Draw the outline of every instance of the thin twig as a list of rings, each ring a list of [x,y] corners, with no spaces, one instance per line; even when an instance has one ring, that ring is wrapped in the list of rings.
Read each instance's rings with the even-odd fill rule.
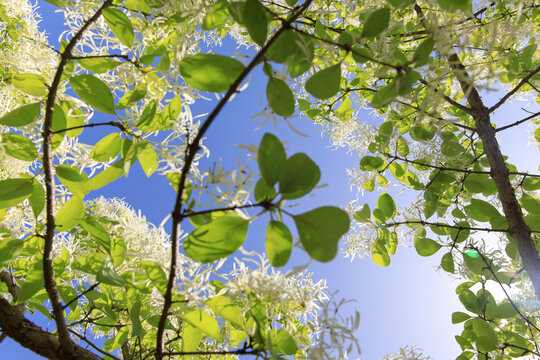
[[[105,351],[100,348],[94,344],[87,338],[83,335],[80,334],[70,329],[68,329],[68,331],[79,338],[85,342],[97,351],[102,354],[111,358],[115,360],[121,360],[121,359],[112,354]]]
[[[53,131],[50,133],[55,134],[65,132],[77,129],[85,128],[89,128],[101,126],[113,126],[119,128],[121,131],[126,132],[127,130],[123,124],[121,122],[117,121],[109,121],[111,122],[94,123],[76,126],[59,130]]]
[[[64,310],[66,308],[75,301],[82,297],[89,292],[96,288],[101,283],[97,282],[99,283],[96,283],[91,286],[86,290],[71,300],[63,306]]]
[[[521,124],[540,115],[540,112],[537,112],[525,118],[508,125],[496,129],[495,132],[497,132],[505,130],[514,126],[520,125]]]
[[[491,113],[506,102],[507,99],[513,95],[535,75],[540,72],[540,66],[537,67],[537,68],[532,71],[526,76],[511,90],[505,95],[494,105],[490,108],[489,109],[489,113]]]

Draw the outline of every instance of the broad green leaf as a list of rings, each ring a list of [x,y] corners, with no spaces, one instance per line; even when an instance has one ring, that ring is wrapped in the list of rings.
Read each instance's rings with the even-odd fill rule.
[[[296,39],[295,31],[287,30],[282,33],[279,36],[272,44],[268,49],[266,53],[267,58],[278,63],[283,63],[293,56],[297,50]]]
[[[489,203],[483,200],[472,198],[470,205],[466,206],[465,209],[473,219],[482,222],[489,222],[493,218],[501,216],[497,209]]]
[[[125,241],[121,238],[115,238],[111,240],[110,253],[113,260],[114,265],[116,266],[120,266],[124,261],[126,257],[127,250],[127,246]]]
[[[378,197],[377,204],[377,209],[380,210],[382,217],[378,216],[379,221],[383,222],[394,217],[396,213],[396,206],[394,201],[392,197],[387,193],[383,193]],[[374,215],[375,217],[375,210]]]
[[[117,109],[125,109],[130,107],[136,104],[139,100],[143,99],[147,92],[146,88],[143,86],[138,86],[124,94],[115,107]]]
[[[260,171],[263,178],[270,187],[273,187],[280,177],[284,165],[286,161],[286,153],[284,147],[277,137],[267,132],[263,137],[259,146],[257,155],[257,159]]]
[[[438,0],[439,5],[442,9],[451,11],[452,12],[458,10],[466,11],[467,10],[471,7],[472,1],[473,0]]]
[[[228,19],[228,13],[225,1],[219,1],[209,7],[205,16],[202,23],[201,28],[204,30],[209,30],[214,29],[220,27],[225,24]]]
[[[282,329],[273,329],[269,331],[269,343],[271,350],[281,354],[292,355],[296,353],[298,348],[296,342],[292,336],[286,331]]]
[[[112,258],[108,255],[104,260],[96,276],[96,280],[102,283],[120,287],[125,285],[124,279],[117,274],[114,268],[114,264]]]
[[[19,304],[23,303],[33,297],[39,290],[43,289],[44,285],[43,268],[43,263],[41,259],[35,261],[33,268],[28,272],[24,281],[21,286],[20,292],[16,303]]]
[[[340,89],[341,75],[341,66],[339,63],[328,68],[321,70],[314,74],[307,80],[305,84],[305,88],[309,93],[317,98],[322,99],[326,99],[331,97],[338,93]]]
[[[469,222],[464,221],[460,221],[453,226],[459,228],[453,228],[449,229],[451,237],[451,239],[457,243],[460,243],[464,241],[468,238],[470,234],[470,230],[468,229],[470,226]]]
[[[391,261],[388,251],[383,241],[377,240],[372,244],[371,251],[371,255],[373,260],[376,265],[385,267],[389,265]]]
[[[394,231],[390,232],[388,232],[386,246],[389,254],[394,255],[396,252],[398,246],[398,242],[397,233]]]
[[[312,63],[314,56],[314,50],[315,48],[312,39],[305,35],[297,33],[295,33],[296,38],[295,43],[297,48],[292,57],[288,58],[286,63],[288,66],[288,73],[291,78],[295,78],[301,75],[311,68]]]
[[[85,229],[105,250],[110,251],[111,240],[109,235],[107,231],[100,223],[95,220],[91,219],[80,219],[79,222],[83,229]]]
[[[124,161],[125,160],[121,159],[116,162],[90,179],[85,185],[85,189],[89,191],[98,189],[103,187],[113,181],[121,177],[124,173],[123,169],[124,167]]]
[[[441,248],[441,245],[435,241],[421,236],[415,236],[414,241],[414,245],[417,252],[420,256],[424,256],[424,257],[433,255],[435,253]]]
[[[27,94],[31,95],[35,97],[44,97],[47,93],[47,86],[43,77],[37,74],[31,73],[21,73],[13,76],[11,80],[12,85],[17,89]]]
[[[480,318],[476,318],[472,320],[472,326],[474,333],[478,336],[477,343],[478,347],[479,345],[479,350],[484,351],[492,351],[496,349],[498,344],[498,339],[497,334],[491,324],[484,320]]]
[[[471,316],[465,313],[461,312],[455,312],[453,313],[452,314],[452,324],[457,324],[465,321],[469,319]]]
[[[386,30],[389,24],[390,15],[390,11],[387,7],[378,9],[371,13],[366,20],[364,24],[363,30],[361,34],[362,37],[375,37],[382,33],[385,29]]]
[[[262,7],[257,0],[247,0],[244,7],[243,14],[242,18],[243,22],[247,28],[250,36],[258,45],[263,46],[266,41],[267,34],[268,30],[268,22],[265,11]]]
[[[35,180],[31,183],[33,188],[32,193],[28,199],[33,212],[35,217],[37,218],[39,214],[43,211],[45,203],[45,192],[40,182],[34,179]]]
[[[508,346],[506,351],[509,351],[509,355],[513,357],[521,357],[526,354],[526,350],[531,351],[531,352],[535,350],[535,345],[521,335],[514,332],[509,331],[499,332],[501,338],[501,342],[503,342],[507,344],[511,344],[517,347]]]
[[[91,155],[94,160],[102,162],[106,162],[116,157],[120,152],[122,145],[122,139],[119,133],[113,133],[106,136],[100,140],[93,146],[92,150]]]
[[[121,347],[127,341],[129,333],[129,328],[126,326],[122,326],[118,331],[114,337],[115,338],[109,338],[104,345],[104,350],[109,351],[115,350]]]
[[[435,42],[433,38],[429,37],[421,43],[415,51],[413,56],[413,60],[415,61],[417,66],[419,66],[423,65],[427,63],[429,59],[429,55],[430,55],[434,48]]]
[[[201,329],[192,325],[187,321],[182,324],[182,344],[184,352],[196,351],[201,342],[202,338],[203,338],[203,334]]]
[[[125,46],[129,48],[133,45],[134,37],[134,33],[133,26],[128,16],[123,13],[119,10],[112,8],[104,8],[102,14],[107,24],[113,33]]]
[[[245,69],[244,65],[237,60],[222,55],[214,54],[198,54],[185,57],[180,61],[179,66],[180,73],[184,80],[190,85],[200,90],[215,92],[221,92],[229,90],[231,86]]]
[[[154,149],[150,144],[146,143],[146,145],[138,153],[138,158],[140,165],[147,177],[149,177],[157,170],[159,163],[159,159],[158,155]]]
[[[14,133],[5,133],[1,135],[1,140],[3,144],[3,148],[6,154],[14,158],[25,161],[32,161],[36,160],[39,155],[36,147],[34,143],[28,138],[22,135]]]
[[[75,75],[69,79],[71,85],[76,94],[86,103],[92,106],[96,109],[105,113],[114,114],[114,100],[111,92],[106,84],[95,76],[89,74]]]
[[[523,180],[522,185],[524,190],[531,191],[539,190],[540,188],[540,178],[527,177]]]
[[[272,220],[268,224],[266,232],[265,245],[267,256],[272,266],[279,267],[286,265],[292,250],[292,236],[288,227],[281,222]]]
[[[65,187],[76,196],[82,198],[89,192],[86,188],[86,183],[88,182],[88,178],[86,174],[78,169],[66,164],[62,164],[55,167],[56,175]]]
[[[320,179],[320,169],[306,154],[302,153],[295,154],[285,161],[279,179],[279,192],[284,199],[297,199],[309,193],[316,185]]]
[[[445,254],[444,254],[441,260],[441,265],[442,269],[450,273],[454,273],[455,271],[455,266],[452,254],[453,253],[449,252]]]
[[[515,307],[509,302],[506,301],[502,303],[497,306],[494,312],[494,316],[499,319],[508,319],[512,318],[517,315],[518,315],[518,313]]]
[[[7,208],[14,206],[21,202],[32,194],[33,190],[33,182],[32,178],[21,178],[19,179],[12,179],[0,180],[0,209]]]
[[[208,299],[205,303],[215,314],[232,323],[240,327],[244,324],[240,307],[227,297],[222,295],[218,295]]]
[[[5,266],[17,258],[22,251],[22,247],[24,243],[21,239],[0,239],[0,266]]]
[[[479,301],[475,294],[471,291],[467,289],[466,289],[459,292],[459,299],[460,301],[467,310],[477,314],[481,313],[482,304]]]
[[[77,297],[77,293],[75,289],[69,286],[61,285],[59,286],[58,287],[58,291],[63,302],[66,304]],[[73,311],[77,308],[78,302],[76,301],[72,301],[68,307]]]
[[[362,157],[360,161],[360,170],[365,171],[374,171],[383,169],[385,165],[385,161],[381,158],[379,157],[369,156],[367,155]]]
[[[292,115],[294,112],[295,106],[294,97],[292,92],[288,85],[282,80],[274,77],[270,77],[266,88],[266,92],[268,103],[275,114],[286,117]]]
[[[533,197],[525,193],[521,196],[520,202],[523,208],[531,214],[540,214],[540,201]]]
[[[371,212],[368,204],[365,204],[362,208],[361,210],[357,211],[353,214],[353,218],[357,221],[362,223],[366,223],[370,221],[371,216]]]
[[[182,314],[179,316],[185,320],[185,321],[198,328],[211,337],[215,339],[221,339],[219,325],[216,319],[208,313],[201,310],[195,309],[195,310]]]
[[[86,58],[82,58],[76,60],[81,66],[90,71],[94,73],[105,73],[113,69],[122,64],[122,62],[110,58],[102,57],[90,57]]]
[[[56,215],[56,231],[65,231],[69,230],[78,224],[80,219],[83,218],[85,209],[83,201],[78,196],[73,196],[61,208]]]
[[[144,261],[140,263],[152,283],[161,294],[164,295],[166,291],[167,285],[167,276],[162,268],[156,263],[149,261]]]
[[[260,203],[266,200],[270,200],[274,198],[276,195],[274,187],[270,188],[266,182],[263,178],[262,178],[257,181],[254,191],[254,196],[256,203]]]
[[[80,256],[73,260],[71,264],[72,269],[79,270],[89,274],[96,275],[99,271],[107,256],[99,251],[95,253],[91,253],[86,255]]]
[[[413,140],[420,141],[430,141],[435,136],[436,128],[430,124],[422,123],[420,124],[414,125],[410,130],[410,135]]]
[[[184,243],[184,248],[186,255],[195,260],[206,263],[228,256],[234,252],[244,243],[247,233],[249,221],[242,218],[236,215],[231,214],[217,218],[206,224],[200,226],[190,233]]]
[[[26,125],[35,122],[38,118],[40,114],[41,103],[40,102],[36,103],[33,103],[21,106],[7,113],[0,118],[0,124],[3,125],[13,127],[18,127]]]
[[[313,259],[323,262],[327,262],[333,259],[337,252],[337,247],[339,239],[349,230],[350,220],[346,212],[338,208],[328,206],[326,207],[321,207],[293,217],[296,225],[300,240],[304,248]]]
[[[464,186],[466,190],[472,193],[482,193],[486,195],[493,195],[497,193],[497,190],[494,181],[486,174],[469,174],[466,178],[464,182]]]

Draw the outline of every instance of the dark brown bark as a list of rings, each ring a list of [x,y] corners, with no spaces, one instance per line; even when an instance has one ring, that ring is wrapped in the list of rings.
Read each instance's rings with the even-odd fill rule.
[[[5,334],[17,342],[35,353],[52,360],[66,360],[61,351],[58,336],[45,331],[30,321],[26,319],[17,307],[11,304],[4,298],[0,296],[0,327]],[[98,360],[100,357],[72,342],[71,352],[73,358],[80,360]]]

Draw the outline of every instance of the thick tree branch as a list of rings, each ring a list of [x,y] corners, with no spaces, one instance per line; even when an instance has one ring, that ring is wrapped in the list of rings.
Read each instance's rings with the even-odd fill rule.
[[[188,145],[187,154],[181,174],[172,217],[171,252],[171,260],[167,285],[166,292],[164,296],[164,303],[158,326],[156,341],[156,360],[162,360],[164,355],[163,348],[163,336],[166,323],[172,303],[172,290],[174,285],[177,268],[178,236],[178,232],[180,224],[183,219],[182,208],[182,201],[187,179],[189,173],[196,154],[200,147],[200,142],[208,129],[219,114],[227,102],[230,100],[244,80],[253,69],[258,64],[263,60],[264,55],[267,50],[284,31],[290,28],[292,23],[310,6],[312,0],[306,0],[299,10],[282,23],[282,27],[274,34],[246,67],[229,89],[204,122],[192,142]]]
[[[50,85],[45,107],[45,114],[43,128],[43,168],[45,177],[46,199],[46,231],[44,237],[45,242],[43,253],[43,269],[45,288],[50,299],[53,314],[57,329],[59,341],[59,357],[66,360],[81,358],[76,346],[71,339],[66,325],[64,313],[52,266],[53,260],[52,252],[55,230],[54,204],[55,200],[54,169],[51,143],[52,139],[52,121],[55,101],[58,89],[61,82],[65,67],[71,57],[73,50],[85,31],[100,17],[103,10],[111,5],[114,0],[106,0],[91,18],[87,20],[66,46],[65,50],[61,54],[59,63],[51,85]]]
[[[15,341],[39,355],[52,360],[63,360],[68,359],[61,354],[59,338],[56,334],[52,334],[43,330],[30,321],[25,318],[15,306],[10,304],[7,300],[0,296],[0,327],[5,334]],[[70,352],[74,359],[83,360],[100,360],[99,356],[85,349],[74,343],[72,343]]]

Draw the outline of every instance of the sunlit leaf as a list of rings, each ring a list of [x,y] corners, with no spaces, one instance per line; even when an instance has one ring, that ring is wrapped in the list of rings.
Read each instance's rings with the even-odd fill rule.
[[[21,106],[7,113],[0,118],[0,124],[3,125],[13,127],[18,127],[26,125],[32,123],[36,121],[40,114],[41,103],[40,102],[36,103],[33,103]]]
[[[280,222],[271,220],[268,224],[266,232],[265,245],[268,258],[272,266],[277,267],[285,266],[290,256],[292,249],[292,236],[287,226]]]
[[[294,199],[299,198],[309,193],[316,185],[320,179],[320,169],[306,154],[302,153],[295,154],[285,161],[279,179],[279,192],[284,199]]]
[[[82,74],[71,77],[69,81],[76,94],[86,103],[105,113],[114,114],[114,100],[111,92],[106,84],[95,76],[88,74]]]
[[[187,83],[200,90],[215,92],[220,92],[227,91],[243,71],[245,66],[237,60],[226,56],[214,54],[196,54],[184,58],[180,61],[179,66],[180,74]]]
[[[286,152],[280,140],[275,136],[269,133],[266,133],[261,140],[258,150],[257,159],[260,171],[263,178],[270,187],[273,187],[280,177],[284,165],[286,161]]]
[[[102,14],[105,20],[105,21],[113,33],[126,47],[130,47],[133,45],[134,37],[134,33],[133,26],[128,16],[121,12],[120,10],[112,8],[104,8]]]
[[[305,88],[309,93],[317,98],[322,99],[326,99],[331,97],[338,93],[340,89],[341,75],[341,64],[337,64],[328,68],[321,70],[313,75],[307,80],[305,84]]]

